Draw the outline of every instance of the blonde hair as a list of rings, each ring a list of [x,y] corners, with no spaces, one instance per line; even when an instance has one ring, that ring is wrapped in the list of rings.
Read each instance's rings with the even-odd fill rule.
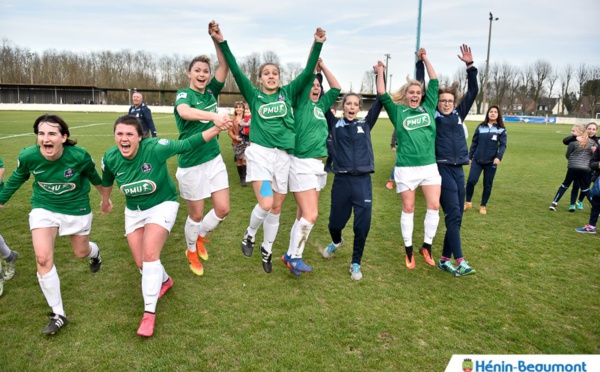
[[[395,104],[404,104],[405,97],[408,90],[410,86],[414,86],[415,85],[420,87],[423,95],[424,89],[424,87],[422,83],[417,80],[411,79],[407,79],[407,83],[400,88],[397,92],[391,94],[391,97]]]
[[[576,131],[578,136],[582,137],[585,141],[580,142],[580,147],[582,148],[586,148],[588,144],[588,140],[589,138],[587,133],[586,126],[582,124],[577,124],[573,126],[572,130]]]

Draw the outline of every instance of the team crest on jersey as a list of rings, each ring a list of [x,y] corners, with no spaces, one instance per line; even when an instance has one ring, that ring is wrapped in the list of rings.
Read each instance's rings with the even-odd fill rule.
[[[207,89],[206,92],[206,93],[210,95],[214,95],[211,89]]]
[[[176,98],[176,100],[183,99],[187,98],[187,94],[186,92],[182,92],[178,94]]]
[[[277,101],[260,106],[258,111],[260,116],[265,119],[284,117],[287,113],[287,105],[282,101]]]
[[[426,113],[422,113],[417,115],[406,118],[403,122],[403,127],[407,130],[413,130],[425,127],[430,126],[431,124],[430,116]]]
[[[362,134],[360,133],[364,134],[365,133],[362,127],[360,126],[355,127],[357,128],[357,134]]]
[[[159,139],[158,144],[165,146],[169,144],[170,142],[170,140],[168,139]]]
[[[149,180],[142,180],[131,183],[122,185],[119,189],[127,196],[137,196],[150,194],[157,190],[157,186],[153,181]]]
[[[325,116],[322,110],[322,109],[317,106],[315,106],[313,111],[316,118],[320,120],[325,120]]]
[[[70,168],[64,171],[64,176],[65,178],[69,178],[73,176],[74,175],[74,171]]]
[[[285,101],[285,97],[280,93],[278,96],[278,101]]]
[[[152,169],[152,165],[148,163],[143,163],[141,167],[142,172],[147,173],[149,173]]]
[[[74,183],[54,183],[38,182],[38,185],[44,190],[55,195],[59,195],[72,191],[77,187]]]

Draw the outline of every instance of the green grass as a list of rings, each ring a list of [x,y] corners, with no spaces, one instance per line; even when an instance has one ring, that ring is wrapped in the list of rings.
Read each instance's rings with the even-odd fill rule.
[[[115,190],[112,196],[115,207],[110,216],[99,213],[97,191],[91,190],[94,220],[91,238],[99,244],[105,264],[97,275],[90,274],[86,261],[74,257],[67,237],[56,240],[55,259],[61,280],[63,300],[70,323],[54,338],[41,335],[49,309],[37,283],[35,262],[28,225],[30,183],[25,184],[0,211],[0,232],[9,245],[21,253],[15,277],[6,283],[4,295],[0,299],[0,371],[49,370],[74,371],[111,370],[346,370],[443,371],[452,354],[600,354],[599,287],[600,247],[597,235],[577,234],[573,229],[588,223],[589,203],[583,212],[567,213],[568,195],[562,200],[556,213],[547,208],[566,171],[565,148],[561,141],[570,131],[570,126],[509,124],[508,149],[496,177],[487,217],[474,210],[465,213],[462,232],[464,254],[478,274],[460,279],[426,266],[419,256],[415,271],[405,269],[399,221],[401,208],[400,197],[384,187],[395,158],[388,146],[392,129],[387,120],[380,120],[373,133],[377,172],[373,176],[373,222],[364,255],[362,282],[352,282],[347,271],[352,252],[348,243],[330,260],[322,259],[319,250],[330,242],[327,225],[332,177],[321,196],[320,215],[305,250],[305,260],[316,272],[295,278],[275,259],[273,274],[264,274],[258,253],[248,260],[241,254],[240,241],[255,202],[251,187],[240,188],[228,136],[220,136],[221,146],[230,177],[231,213],[212,235],[204,276],[198,278],[188,268],[184,253],[185,203],[180,208],[178,220],[160,258],[176,285],[158,304],[155,334],[150,340],[135,336],[143,310],[140,279],[123,234],[124,197]],[[118,114],[60,113],[72,127],[71,135],[99,161],[104,151],[113,145],[112,124]],[[9,135],[30,133],[34,120],[41,113],[0,111],[0,153],[6,165],[5,180],[15,168],[19,149],[36,143],[33,135],[3,139]],[[291,194],[284,206],[279,234],[274,247],[276,257],[286,250],[296,209]],[[172,114],[154,116],[160,136],[178,138]],[[423,233],[424,201],[417,200],[414,241],[419,242]],[[434,258],[439,258],[445,229],[442,221],[434,245]],[[347,242],[352,240],[351,220],[344,233]],[[477,184],[474,205],[478,204],[482,187]],[[173,158],[169,165],[173,176],[177,165]],[[476,125],[469,122],[470,134]]]

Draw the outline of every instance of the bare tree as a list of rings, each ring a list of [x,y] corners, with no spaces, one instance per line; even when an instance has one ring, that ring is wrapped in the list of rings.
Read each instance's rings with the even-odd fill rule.
[[[287,84],[297,77],[303,70],[303,66],[299,63],[295,62],[288,62],[286,65],[282,78],[282,84]]]
[[[553,69],[552,73],[549,75],[547,79],[548,83],[548,108],[547,113],[550,114],[552,113],[552,97],[554,88],[559,77],[558,72],[558,71]]]
[[[565,100],[569,92],[569,89],[573,75],[574,71],[573,66],[568,64],[563,67],[560,75],[561,93],[561,114],[564,114],[565,108]]]
[[[548,77],[552,72],[552,67],[550,63],[546,61],[542,60],[537,60],[533,66],[532,76],[530,90],[531,94],[531,98],[533,102],[533,110],[537,111],[539,101],[542,96],[545,83]]]
[[[375,77],[373,73],[373,70],[368,70],[364,72],[363,77],[361,82],[360,93],[367,94],[374,94],[375,92]]]

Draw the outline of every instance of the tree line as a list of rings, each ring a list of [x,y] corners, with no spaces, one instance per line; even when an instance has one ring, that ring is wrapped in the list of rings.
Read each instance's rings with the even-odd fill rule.
[[[67,85],[86,85],[104,88],[175,90],[185,87],[190,83],[186,73],[189,62],[194,56],[167,55],[159,56],[148,52],[127,50],[80,53],[50,49],[37,53],[13,44],[9,39],[3,39],[0,49],[0,83]],[[560,102],[559,111],[563,115],[568,113],[594,117],[600,110],[600,66],[592,66],[587,64],[555,66],[544,60],[538,60],[531,65],[515,66],[507,62],[489,64],[487,99],[491,104],[496,104],[508,111],[526,114],[549,114],[553,107],[552,100]],[[281,67],[281,83],[286,84],[295,78],[304,67],[295,61],[282,64],[276,52],[268,50],[261,53],[256,52],[239,60],[240,67],[253,84],[257,85],[260,65],[266,62],[276,63]],[[466,76],[464,68],[459,68],[451,77],[440,75],[439,80],[442,85],[458,80],[462,91],[466,90]],[[365,71],[359,93],[370,94],[375,92],[374,80],[372,71]],[[483,91],[485,75],[485,66],[479,66],[479,78],[480,92],[475,102],[479,113],[483,105]],[[239,92],[233,78],[229,73],[224,88],[224,92]],[[146,102],[158,102],[159,93],[143,93]],[[218,67],[217,59],[212,55],[213,69]]]

